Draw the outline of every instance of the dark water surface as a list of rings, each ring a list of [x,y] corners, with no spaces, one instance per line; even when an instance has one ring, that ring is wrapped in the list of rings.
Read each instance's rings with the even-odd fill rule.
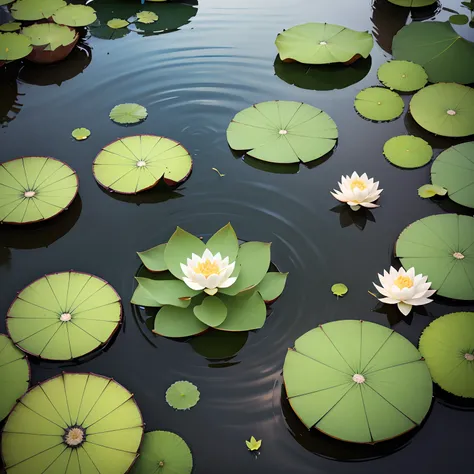
[[[422,331],[434,318],[449,312],[472,309],[469,305],[440,298],[406,318],[379,304],[369,293],[378,273],[393,264],[393,244],[404,226],[422,217],[445,212],[470,213],[446,200],[421,200],[416,189],[429,181],[429,166],[416,170],[401,170],[389,164],[382,155],[383,143],[392,136],[409,133],[424,137],[435,149],[435,155],[457,141],[436,137],[422,130],[406,113],[391,123],[373,123],[360,118],[353,109],[354,96],[363,88],[377,84],[376,68],[390,57],[391,37],[409,18],[409,11],[379,0],[372,6],[369,0],[199,0],[195,15],[182,29],[150,37],[134,33],[113,41],[89,37],[68,61],[46,69],[28,66],[18,71],[14,64],[1,74],[0,115],[10,115],[0,132],[1,161],[23,156],[50,155],[66,162],[79,173],[80,195],[68,211],[49,222],[31,227],[0,227],[0,311],[5,314],[17,291],[46,273],[72,269],[93,273],[109,281],[123,297],[125,318],[118,336],[107,349],[80,363],[50,363],[31,359],[34,384],[65,370],[90,371],[113,377],[134,393],[148,429],[174,430],[186,440],[194,454],[195,474],[289,474],[434,474],[466,470],[472,463],[473,406],[437,389],[431,410],[422,428],[402,438],[374,446],[350,445],[304,429],[288,407],[281,383],[281,371],[286,351],[300,335],[321,323],[348,318],[363,319],[392,327],[416,344]],[[242,338],[180,342],[151,335],[141,314],[128,304],[134,287],[133,277],[140,264],[135,252],[167,241],[177,224],[200,236],[212,233],[230,220],[241,239],[272,241],[272,260],[282,271],[290,272],[287,287],[263,329]],[[235,113],[257,102],[276,99],[302,101],[325,110],[339,126],[339,142],[331,156],[310,167],[271,167],[234,155],[226,143],[225,129]],[[180,141],[192,154],[195,168],[189,180],[176,191],[156,190],[130,198],[107,193],[96,184],[91,172],[92,161],[101,148],[118,137],[142,133],[163,135]],[[303,74],[284,70],[276,60],[275,36],[284,29],[308,21],[324,21],[373,32],[377,40],[370,59],[351,70],[351,80],[332,70],[318,83]],[[356,170],[376,177],[384,190],[378,209],[357,215],[341,209],[329,193],[342,175]],[[201,401],[191,411],[176,412],[165,403],[164,392],[172,382],[185,378],[200,387]],[[146,122],[126,129],[111,122],[107,114],[115,104],[136,101],[149,109]],[[416,19],[446,19],[451,15],[439,6],[418,10]],[[253,435],[264,440],[258,457],[248,452],[243,441]],[[76,143],[69,135],[74,128],[85,126],[93,132],[88,140]],[[337,300],[330,292],[331,284],[341,281],[351,289],[345,297]],[[456,27],[472,40],[474,28]],[[460,2],[452,0],[442,6],[459,10]],[[228,354],[213,345],[231,346]],[[4,318],[0,320],[0,331],[5,331]],[[222,178],[212,168],[226,174]]]

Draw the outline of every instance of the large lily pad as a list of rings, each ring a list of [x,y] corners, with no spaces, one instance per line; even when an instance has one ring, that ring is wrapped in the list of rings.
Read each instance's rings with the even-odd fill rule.
[[[445,390],[458,396],[474,398],[474,312],[459,312],[445,315],[434,320],[422,333],[419,344],[420,351],[425,359],[434,381]]]
[[[12,342],[6,335],[0,333],[0,384],[2,392],[0,399],[0,422],[8,415],[18,399],[25,393],[29,386],[30,374],[30,370],[28,361],[26,357]]]
[[[27,56],[33,49],[30,38],[22,34],[15,33],[11,32],[5,33],[0,33],[0,61],[11,61],[15,60],[20,59]]]
[[[437,0],[389,0],[389,2],[399,6],[414,8],[422,7],[430,5],[437,2]]]
[[[417,92],[410,101],[410,112],[414,119],[420,126],[433,133],[444,136],[453,137],[462,137],[474,134],[474,90],[469,87],[458,84],[450,83],[443,83],[429,86]]]
[[[449,22],[420,22],[416,21],[402,28],[395,36],[393,42],[393,55],[395,59],[412,61],[424,67],[430,82],[452,82],[467,84],[474,82],[474,43],[468,41],[463,38],[454,30]]]
[[[377,74],[379,79],[385,86],[395,90],[406,92],[410,92],[418,90],[425,86],[428,80],[427,75],[422,66],[409,61],[394,60],[383,64],[379,67]]]
[[[403,113],[404,107],[404,103],[401,97],[396,93],[390,90],[380,87],[370,87],[365,89],[364,89],[357,94],[354,104],[356,111],[363,117],[370,120],[381,121],[390,121],[396,119]]]
[[[474,217],[452,214],[430,216],[417,221],[408,226],[400,235],[397,241],[395,251],[397,257],[399,257],[404,268],[414,267],[417,274],[427,275],[433,289],[437,290],[438,295],[461,300],[474,300]]]
[[[162,179],[169,185],[175,185],[184,181],[189,177],[192,167],[192,160],[187,150],[179,143],[171,139],[159,136],[149,135],[139,135],[122,138],[104,147],[94,160],[93,169],[94,176],[101,186],[109,190],[125,194],[134,194],[152,188]]]
[[[68,165],[50,157],[25,157],[2,163],[0,167],[0,222],[23,224],[45,220],[57,215],[68,207],[74,199],[78,190],[78,180],[76,174]]]
[[[393,137],[384,144],[383,152],[386,158],[393,164],[402,168],[416,168],[421,167],[429,163],[433,155],[433,151],[430,145],[424,140],[418,137],[407,135],[403,135],[401,136]]]
[[[300,102],[284,101],[271,101],[256,104],[236,114],[232,120],[227,130],[227,139],[230,147],[236,150],[247,150],[248,155],[266,162],[281,163],[295,163],[302,162],[306,163],[322,157],[334,148],[338,135],[337,126],[328,114],[317,108]]]
[[[44,46],[44,51],[55,51],[60,47],[69,45],[75,41],[77,37],[76,31],[66,26],[49,23],[39,23],[23,28],[21,33],[29,38],[33,46]]]
[[[89,25],[96,21],[97,17],[95,11],[92,7],[85,5],[74,5],[70,4],[66,6],[61,8],[54,13],[53,17],[54,21],[58,24],[63,25],[74,27],[81,27]]]
[[[67,472],[94,474],[105,473],[127,473],[136,458],[143,434],[143,422],[141,414],[131,393],[112,379],[94,374],[80,373],[63,373],[36,386],[23,396],[8,419],[2,434],[2,455],[8,474],[49,472],[56,474],[63,474]]]
[[[66,2],[62,0],[16,0],[14,4],[11,7],[11,14],[16,20],[25,21],[35,21],[50,18],[59,9],[66,6]]]
[[[474,209],[474,141],[453,146],[441,153],[435,160],[431,169],[431,179],[434,184],[447,189],[449,197],[455,202]]]
[[[428,369],[419,352],[407,339],[386,327],[366,321],[344,320],[324,324],[306,333],[295,342],[295,348],[288,351],[283,368],[283,376],[289,401],[292,408],[308,429],[314,427],[324,433],[341,440],[359,443],[373,443],[396,437],[420,425],[430,408],[432,396],[432,383]]]
[[[342,26],[324,23],[305,23],[291,28],[278,35],[275,41],[281,60],[293,60],[307,64],[345,63],[359,57],[368,58],[373,46],[373,38],[370,33],[356,31]]]
[[[45,359],[56,360],[67,360],[80,357],[107,343],[119,327],[122,316],[121,300],[118,294],[107,282],[93,275],[71,271],[46,275],[32,283],[19,293],[7,313],[7,326],[10,336],[16,345],[26,352]]]

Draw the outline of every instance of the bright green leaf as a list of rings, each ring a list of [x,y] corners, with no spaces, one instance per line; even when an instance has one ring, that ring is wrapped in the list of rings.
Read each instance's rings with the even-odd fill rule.
[[[460,25],[464,25],[468,23],[469,21],[469,17],[463,14],[458,14],[456,15],[452,15],[449,17],[449,21],[451,24]]]
[[[190,382],[186,381],[177,381],[170,386],[166,392],[166,396],[165,397],[168,404],[173,408],[180,410],[186,410],[191,408],[195,406],[198,402],[200,398],[200,393],[196,386]]]
[[[76,128],[71,132],[72,137],[79,141],[85,140],[86,139],[90,136],[91,132],[86,128]]]
[[[206,246],[214,255],[219,252],[222,258],[229,257],[229,263],[235,262],[239,249],[239,245],[237,237],[235,232],[230,223],[228,224],[216,232],[209,240],[206,244]]]
[[[385,86],[395,90],[406,92],[410,92],[418,90],[425,86],[428,80],[428,77],[422,66],[409,61],[393,60],[380,65],[377,74],[379,79]]]
[[[227,319],[219,326],[216,329],[227,331],[246,331],[262,328],[266,319],[266,306],[260,293],[256,291],[251,291],[240,295],[234,296],[220,295],[220,298],[227,308]]]
[[[66,5],[66,2],[62,0],[17,0],[11,7],[12,16],[17,20],[24,21],[32,21],[48,19],[58,10]]]
[[[161,307],[163,304],[158,303],[148,291],[142,285],[138,285],[133,294],[131,299],[131,303],[137,305],[147,307]]]
[[[20,59],[28,55],[33,49],[30,38],[22,34],[14,33],[0,33],[0,61],[11,61],[15,60]]]
[[[224,303],[216,296],[207,296],[200,305],[194,306],[193,310],[195,315],[200,321],[209,326],[214,327],[221,325],[225,320],[227,316],[227,309]]]
[[[332,284],[331,290],[334,295],[338,297],[342,297],[343,296],[348,292],[348,288],[345,284],[341,283],[337,283],[333,285]]]
[[[381,121],[390,121],[396,119],[403,113],[404,107],[404,103],[401,97],[396,92],[380,87],[371,87],[364,89],[357,94],[354,104],[356,111],[363,117],[370,120]]]
[[[161,305],[169,305],[182,308],[186,308],[189,306],[191,298],[199,294],[200,292],[193,290],[186,285],[183,281],[175,279],[163,280],[156,280],[140,277],[136,277],[137,282],[141,286]]]
[[[430,184],[426,184],[418,188],[418,195],[422,198],[430,198],[436,196],[434,195],[438,195],[442,196],[446,195],[447,191],[445,188],[435,185]]]
[[[54,51],[63,46],[67,46],[77,40],[78,33],[73,29],[66,26],[59,25],[52,23],[37,23],[22,29],[22,34],[29,38],[33,46],[44,46],[44,51]]]
[[[97,18],[95,11],[92,7],[85,5],[76,5],[70,4],[66,6],[61,8],[55,12],[53,16],[53,20],[58,24],[74,27],[82,27],[87,26],[95,22]]]
[[[397,166],[403,168],[411,169],[421,167],[427,164],[431,160],[433,153],[432,147],[424,140],[418,137],[409,135],[403,135],[390,138],[384,145],[383,152],[388,161]]]
[[[256,440],[254,436],[252,436],[249,441],[245,440],[247,448],[251,451],[255,451],[261,448],[262,440]]]
[[[146,108],[138,104],[134,103],[123,103],[125,104],[120,104],[113,107],[109,115],[109,118],[116,123],[123,124],[131,124],[138,123],[146,119],[148,114]]]
[[[145,267],[152,272],[160,272],[168,270],[164,259],[164,255],[166,244],[161,244],[142,252],[137,252],[137,253]]]
[[[22,25],[21,24],[20,22],[8,22],[10,23],[0,24],[0,32],[12,32],[20,30]]]
[[[127,27],[129,24],[129,22],[127,20],[115,18],[108,21],[107,24],[108,27],[114,29],[119,29]]]
[[[147,24],[151,24],[155,22],[159,19],[158,15],[156,15],[156,13],[149,11],[141,11],[136,14],[137,20],[137,22]]]
[[[273,302],[275,300],[280,296],[284,289],[286,284],[288,273],[272,272],[268,272],[264,277],[262,281],[257,285],[255,289],[260,293],[264,301],[267,303]]]

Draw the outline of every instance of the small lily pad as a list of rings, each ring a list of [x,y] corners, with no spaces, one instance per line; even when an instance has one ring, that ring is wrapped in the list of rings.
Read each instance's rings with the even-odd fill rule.
[[[32,47],[30,38],[22,34],[14,33],[0,33],[0,61],[11,61],[25,57],[32,51],[33,47]]]
[[[66,2],[62,0],[17,0],[11,7],[11,14],[16,20],[25,21],[33,21],[47,19],[51,17],[55,12],[61,8],[66,6]]]
[[[87,26],[93,23],[97,18],[95,10],[91,7],[86,5],[76,5],[70,4],[66,6],[61,8],[55,12],[53,16],[53,20],[58,24],[63,25],[74,27],[82,27]]]
[[[86,139],[90,136],[91,132],[86,128],[76,128],[71,132],[72,137],[79,141],[85,140]]]
[[[191,408],[195,406],[198,402],[200,397],[200,393],[196,386],[190,382],[186,381],[177,381],[170,386],[166,392],[166,400],[169,405],[174,408],[178,410],[186,410]]]
[[[146,108],[138,104],[134,103],[125,103],[114,106],[109,115],[110,119],[116,123],[121,124],[133,124],[138,123],[146,119],[148,114]]]
[[[430,184],[426,184],[418,188],[418,194],[421,198],[425,198],[424,199],[433,197],[437,195],[442,196],[446,195],[447,191],[445,188],[435,185]]]
[[[380,66],[377,73],[380,81],[388,88],[405,92],[410,92],[418,90],[424,87],[428,81],[428,77],[423,67],[410,61],[392,60]]]
[[[77,36],[77,31],[66,26],[59,25],[52,23],[37,23],[22,29],[22,33],[30,39],[33,46],[43,46],[45,51],[54,51],[60,47],[69,45],[74,42]]]
[[[107,22],[107,26],[112,29],[121,29],[126,27],[130,24],[129,23],[127,20],[114,18],[115,19],[112,19]]]
[[[262,442],[262,440],[255,440],[257,439],[253,436],[251,436],[250,440],[246,440],[245,442],[247,447],[249,451],[257,451],[260,449]]]
[[[159,18],[157,14],[153,12],[149,11],[141,11],[136,14],[137,20],[137,22],[145,24],[151,24],[157,21]]]
[[[427,164],[431,160],[433,153],[431,146],[424,140],[418,137],[406,135],[390,138],[384,145],[383,152],[388,161],[397,166],[403,168],[408,168],[412,169],[421,167]]]
[[[396,119],[403,113],[404,107],[404,103],[401,97],[396,92],[380,87],[369,87],[359,92],[356,97],[354,105],[357,112],[363,117],[370,120],[381,121],[390,121]]]
[[[468,23],[469,22],[469,18],[467,15],[461,14],[454,14],[456,15],[452,15],[449,17],[449,21],[451,24],[460,25],[464,25]]]
[[[2,24],[0,26],[0,32],[12,32],[20,30],[22,25],[21,24],[20,22],[15,22],[13,21],[8,23]]]
[[[331,290],[334,295],[338,297],[342,297],[343,296],[348,292],[348,288],[345,284],[341,283],[337,283],[333,285],[332,284]]]

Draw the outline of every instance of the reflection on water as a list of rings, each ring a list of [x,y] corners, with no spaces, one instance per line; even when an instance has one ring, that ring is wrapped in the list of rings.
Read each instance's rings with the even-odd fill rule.
[[[331,209],[332,212],[339,214],[339,219],[341,228],[349,227],[349,226],[353,225],[360,230],[364,230],[368,220],[369,221],[374,223],[376,222],[375,217],[371,210],[362,207],[358,211],[354,211],[346,204],[339,204]]]
[[[13,121],[20,112],[23,105],[21,97],[25,95],[18,92],[17,76],[20,66],[20,62],[14,62],[0,68],[0,126],[5,127],[12,121]]]

